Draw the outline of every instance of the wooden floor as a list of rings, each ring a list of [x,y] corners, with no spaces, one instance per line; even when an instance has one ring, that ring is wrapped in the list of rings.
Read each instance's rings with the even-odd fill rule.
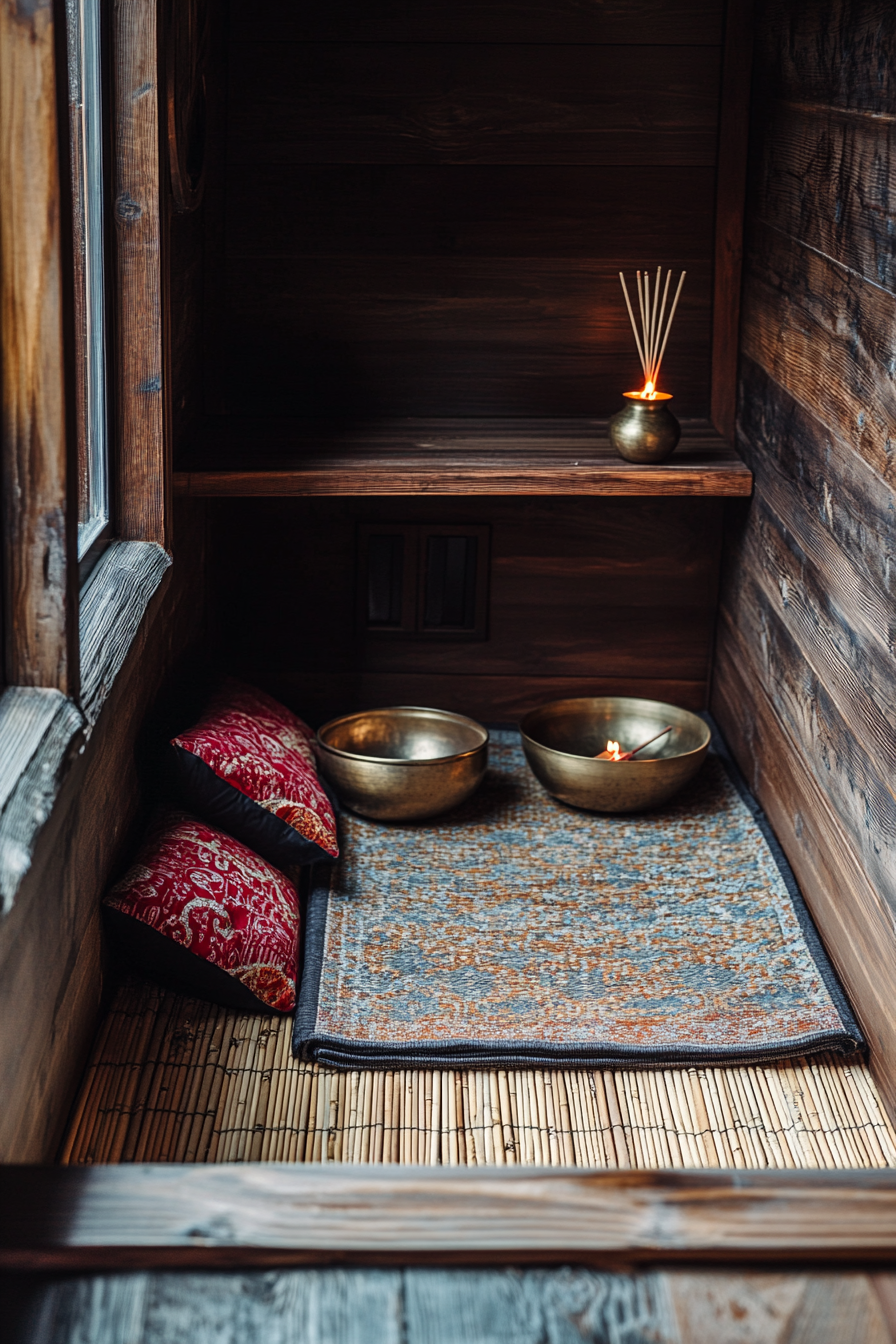
[[[855,1273],[740,1274],[727,1272],[614,1274],[564,1267],[556,1270],[303,1270],[245,1273],[139,1273],[10,1282],[0,1279],[5,1341],[12,1344],[238,1344],[259,1340],[280,1344],[892,1344],[896,1322],[896,1276]]]
[[[896,1140],[866,1066],[825,1056],[750,1067],[638,1070],[336,1071],[293,1060],[290,1049],[291,1019],[241,1013],[212,1006],[141,981],[122,984],[100,1031],[60,1156],[64,1163],[272,1161],[637,1168],[863,1168],[896,1166]]]

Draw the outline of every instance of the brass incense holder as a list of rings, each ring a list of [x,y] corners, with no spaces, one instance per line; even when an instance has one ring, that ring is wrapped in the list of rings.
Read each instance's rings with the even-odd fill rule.
[[[471,796],[483,779],[488,761],[488,731],[473,720],[458,714],[418,707],[396,707],[352,714],[330,721],[317,732],[318,758],[321,771],[347,807],[361,815],[377,820],[400,821],[423,820],[454,808]]]
[[[654,464],[665,461],[673,452],[679,441],[681,433],[680,424],[666,404],[672,398],[670,393],[654,393],[650,399],[637,392],[624,393],[629,403],[609,420],[609,433],[611,442],[621,457],[630,462]]]
[[[711,731],[697,715],[662,702],[626,697],[598,697],[558,700],[545,705],[527,715],[521,723],[522,744],[530,767],[541,784],[561,801],[586,810],[602,812],[637,812],[661,806],[695,775],[706,755]],[[619,743],[624,752],[659,732],[669,724],[673,729],[632,760],[594,759],[612,741]]]

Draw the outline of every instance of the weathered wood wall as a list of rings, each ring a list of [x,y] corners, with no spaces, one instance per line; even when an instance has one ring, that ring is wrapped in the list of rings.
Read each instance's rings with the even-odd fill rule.
[[[687,267],[688,276],[663,374],[682,416],[709,414],[712,273],[723,0],[642,0],[582,6],[576,0],[520,6],[510,0],[366,5],[349,0],[313,7],[277,0],[265,8],[263,25],[250,3],[232,5],[227,60],[227,133],[219,184],[209,184],[224,225],[209,229],[216,279],[207,292],[208,411],[273,415],[607,415],[641,378],[616,272],[659,264]]]
[[[43,0],[24,6],[5,0],[0,3],[0,375],[0,539],[4,618],[2,679],[12,685],[56,688],[68,694],[77,694],[77,658],[73,656],[72,630],[77,628],[77,593],[73,590],[74,530],[65,512],[68,483],[65,372],[63,350],[65,326],[61,239],[67,228],[62,215],[67,197],[60,184],[55,59],[58,38],[52,5]]]
[[[130,842],[142,799],[133,748],[145,715],[164,686],[166,676],[202,632],[204,533],[202,504],[185,501],[174,516],[177,563],[156,595],[81,758],[75,763],[59,795],[13,907],[0,928],[0,1162],[52,1162],[93,1034],[103,986],[99,896]]]
[[[896,1327],[896,1278],[891,1274],[735,1274],[723,1272],[603,1273],[571,1267],[545,1270],[308,1270],[219,1274],[137,1273],[63,1279],[0,1281],[10,1344],[76,1344],[88,1337],[93,1344],[168,1344],[188,1338],[198,1344],[238,1344],[247,1339],[273,1339],[288,1344],[533,1344],[585,1341],[595,1344],[767,1344],[892,1344]]]
[[[487,497],[460,499],[221,500],[213,504],[214,584],[218,608],[218,643],[222,664],[279,694],[312,722],[377,703],[433,704],[497,721],[508,720],[549,699],[564,695],[630,693],[702,709],[705,703],[712,650],[723,503],[713,499],[527,499],[498,501]],[[486,641],[362,636],[355,621],[358,525],[372,523],[487,524],[491,530],[488,631]]]
[[[896,571],[892,562],[896,540],[896,180],[896,9],[885,0],[760,0],[757,12],[756,88],[747,232],[737,444],[757,476],[754,502],[733,532],[719,628],[713,707],[780,835],[872,1042],[878,1074],[891,1104],[896,1104],[896,709]]]

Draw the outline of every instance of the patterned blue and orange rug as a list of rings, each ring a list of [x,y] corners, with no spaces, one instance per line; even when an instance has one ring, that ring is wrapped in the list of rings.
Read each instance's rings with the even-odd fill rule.
[[[725,759],[713,753],[689,788],[658,813],[609,817],[577,811],[549,797],[528,770],[515,731],[492,731],[489,772],[480,792],[463,808],[426,824],[385,825],[344,814],[342,860],[321,873],[309,896],[303,980],[293,1039],[296,1053],[342,1068],[667,1065],[774,1059],[832,1049],[848,1053],[862,1047],[862,1037],[782,855],[757,805]]]

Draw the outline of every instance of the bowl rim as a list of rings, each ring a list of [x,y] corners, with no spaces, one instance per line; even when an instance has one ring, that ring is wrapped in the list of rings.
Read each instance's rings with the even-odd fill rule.
[[[695,713],[670,703],[629,696],[592,696],[588,697],[565,697],[544,703],[525,715],[518,726],[524,743],[530,743],[539,750],[569,760],[592,762],[595,767],[602,768],[612,765],[637,766],[647,764],[655,764],[659,761],[682,761],[698,753],[707,751],[712,735],[709,725]],[[601,761],[596,758],[559,750],[539,741],[526,732],[525,725],[536,715],[551,707],[566,704],[592,703],[596,701],[625,701],[631,704],[648,705],[688,716],[700,724],[705,734],[704,740],[695,748],[672,757],[648,757],[641,760],[618,761]]]
[[[413,766],[429,766],[448,763],[471,757],[487,748],[490,738],[489,730],[472,718],[454,712],[435,709],[423,706],[399,705],[354,712],[330,720],[318,729],[315,736],[315,742],[324,752],[343,760],[404,767]],[[410,711],[427,714],[471,727],[482,735],[482,740],[472,748],[449,755],[417,759],[372,756],[368,754],[347,751],[336,747],[324,741],[321,735],[328,730],[351,720],[369,716],[396,712],[397,711]]]

